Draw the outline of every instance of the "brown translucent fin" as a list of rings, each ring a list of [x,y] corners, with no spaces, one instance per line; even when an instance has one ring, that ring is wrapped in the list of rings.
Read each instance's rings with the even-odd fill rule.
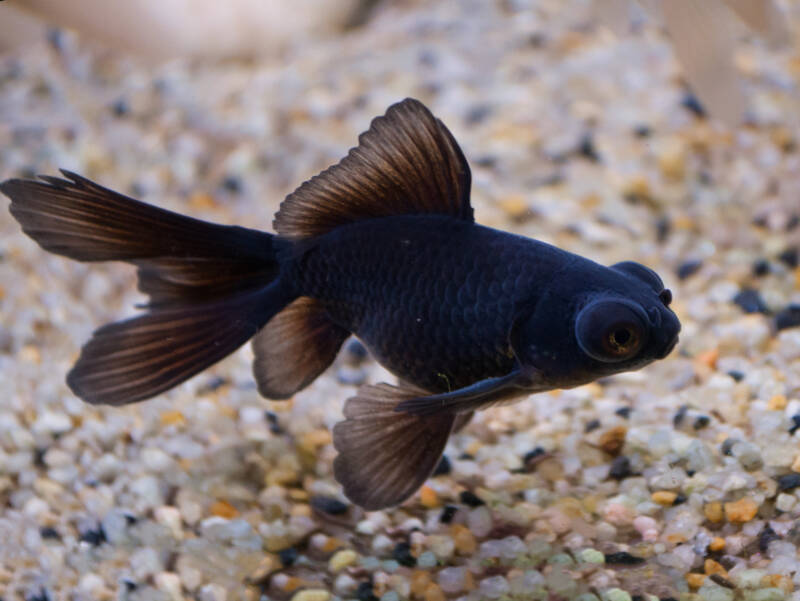
[[[147,399],[175,386],[230,354],[252,337],[285,301],[276,283],[264,290],[242,294],[226,300],[181,307],[164,307],[155,309],[141,316],[101,327],[83,348],[77,362],[67,377],[67,383],[76,395],[90,403],[120,405]]]
[[[253,340],[254,360],[253,369],[259,392],[264,397],[274,399],[288,398],[308,385],[333,362],[341,346],[350,334],[348,330],[342,328],[331,322],[325,309],[319,301],[308,297],[300,297],[270,320]]]
[[[334,445],[339,454],[334,462],[334,475],[342,486],[345,494],[351,501],[368,510],[375,510],[399,504],[412,495],[430,475],[438,463],[453,426],[455,415],[447,413],[423,418],[394,410],[400,401],[417,396],[423,392],[417,389],[405,389],[382,383],[374,386],[363,386],[357,395],[348,399],[344,409],[345,420],[334,426]]]
[[[80,261],[126,261],[139,266],[140,289],[150,295],[153,305],[178,301],[203,302],[236,292],[264,285],[277,275],[273,235],[235,226],[218,225],[188,217],[141,202],[110,190],[68,171],[62,171],[66,179],[42,176],[41,181],[13,179],[0,183],[0,190],[11,199],[10,210],[25,232],[46,250]]]
[[[341,161],[303,184],[283,201],[273,223],[274,229],[282,236],[294,239],[310,238],[327,232],[340,225],[370,218],[412,214],[441,214],[472,221],[473,217],[469,200],[471,177],[467,162],[452,134],[420,101],[407,99],[390,107],[385,115],[374,119],[368,131],[359,136],[359,144]]]
[[[787,18],[775,0],[725,0],[726,4],[735,12],[744,23],[773,46],[781,46],[791,42],[791,34],[787,25]]]
[[[457,414],[453,427],[453,432],[455,433],[459,432],[469,424],[474,415],[474,411],[468,411],[470,412],[461,413]]]
[[[712,116],[732,126],[738,126],[745,113],[747,101],[741,80],[733,62],[733,55],[736,47],[737,21],[731,10],[723,2],[704,0],[670,0],[660,4],[669,34],[673,41],[673,48],[691,88]]]

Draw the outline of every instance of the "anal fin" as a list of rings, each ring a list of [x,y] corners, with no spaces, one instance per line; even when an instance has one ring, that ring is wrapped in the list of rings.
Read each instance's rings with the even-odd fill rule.
[[[253,369],[259,392],[264,397],[274,399],[288,398],[308,385],[332,363],[343,343],[351,335],[349,331],[335,324],[330,320],[324,307],[319,301],[308,297],[299,297],[268,322],[255,337],[252,344],[255,356]]]
[[[345,420],[334,426],[334,445],[339,454],[334,462],[334,474],[350,500],[367,510],[375,510],[399,504],[412,495],[432,473],[439,461],[456,418],[455,414],[445,413],[429,416],[420,416],[396,411],[397,405],[404,400],[419,396],[421,390],[396,387],[384,383],[373,386],[365,386],[359,389],[358,394],[348,399],[344,409]]]

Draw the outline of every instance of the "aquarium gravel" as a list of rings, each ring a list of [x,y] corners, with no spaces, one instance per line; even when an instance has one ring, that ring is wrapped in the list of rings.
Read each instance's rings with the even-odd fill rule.
[[[541,239],[606,264],[634,258],[663,275],[684,328],[674,355],[643,370],[482,412],[449,443],[444,461],[418,494],[396,509],[366,513],[346,502],[332,476],[331,429],[357,385],[390,377],[350,342],[330,371],[290,401],[265,401],[254,388],[249,347],[152,402],[119,408],[88,406],[70,394],[63,378],[95,326],[133,314],[139,301],[133,270],[119,265],[82,265],[41,252],[3,209],[0,219],[0,599],[9,600],[232,600],[361,601],[523,599],[601,601],[679,599],[772,601],[800,599],[800,286],[800,156],[797,100],[800,54],[744,39],[736,60],[752,95],[748,122],[735,131],[715,125],[684,86],[668,41],[655,21],[637,22],[628,36],[616,36],[595,22],[585,1],[450,1],[381,3],[368,23],[333,40],[300,39],[280,57],[244,62],[149,65],[86,45],[67,32],[53,31],[40,45],[0,58],[0,179],[67,168],[144,200],[210,220],[268,229],[278,204],[298,183],[339,159],[373,117],[404,96],[419,97],[454,131],[473,167],[473,201],[478,222]],[[800,7],[792,3],[789,15],[797,39]]]

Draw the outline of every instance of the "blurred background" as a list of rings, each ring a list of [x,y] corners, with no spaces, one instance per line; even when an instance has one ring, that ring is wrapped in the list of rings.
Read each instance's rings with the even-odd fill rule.
[[[203,2],[7,0],[0,2],[0,179],[69,169],[137,198],[209,220],[267,229],[282,198],[305,180],[342,157],[376,116],[407,95],[423,100],[459,140],[473,169],[473,200],[477,221],[550,242],[605,264],[633,258],[657,269],[672,290],[683,330],[677,352],[646,370],[484,412],[447,447],[448,465],[402,508],[366,514],[346,504],[332,476],[330,430],[356,385],[390,378],[354,346],[313,386],[289,402],[265,402],[253,388],[249,347],[153,402],[122,408],[89,407],[68,393],[63,377],[95,326],[133,314],[138,301],[132,269],[117,265],[83,265],[45,254],[0,209],[0,597],[7,599],[293,599],[297,601],[521,598],[532,589],[551,599],[627,600],[651,592],[663,599],[694,592],[725,601],[761,587],[765,599],[799,599],[800,574],[793,523],[800,517],[798,431],[800,420],[800,110],[800,2],[774,0],[324,0]]]

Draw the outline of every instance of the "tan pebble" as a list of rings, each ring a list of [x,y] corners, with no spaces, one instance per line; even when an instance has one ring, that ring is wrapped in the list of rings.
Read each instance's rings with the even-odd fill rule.
[[[800,454],[798,455],[797,455],[792,464],[790,469],[795,472],[800,472]]]
[[[787,404],[787,399],[785,395],[781,394],[776,394],[770,398],[767,405],[769,410],[781,410],[785,408]]]
[[[268,472],[265,479],[265,484],[268,486],[284,486],[298,483],[299,479],[299,475],[296,470],[288,469],[275,469]]]
[[[679,180],[683,178],[685,174],[686,156],[686,150],[684,145],[677,141],[673,141],[662,151],[658,158],[659,167],[662,173],[666,178],[674,180]]]
[[[742,523],[751,521],[756,516],[758,509],[758,504],[749,497],[744,497],[737,501],[724,504],[724,510],[726,519],[730,522],[735,523]]]
[[[301,447],[312,450],[315,450],[319,447],[332,443],[332,437],[330,431],[326,429],[317,429],[306,433],[301,437],[300,444]]]
[[[724,516],[722,504],[717,501],[713,501],[704,505],[703,511],[705,516],[707,520],[713,523],[718,523],[722,521]]]
[[[417,569],[412,573],[410,585],[410,591],[414,597],[420,597],[424,596],[426,588],[431,582],[431,577],[429,572],[421,569]]]
[[[232,519],[238,516],[239,512],[228,502],[224,500],[220,500],[213,503],[210,508],[210,513],[215,516],[227,519]]]
[[[711,369],[715,369],[719,358],[719,349],[715,348],[698,353],[695,357],[695,361],[699,364],[706,367]]]
[[[168,411],[161,412],[160,419],[161,423],[165,426],[176,425],[181,426],[185,424],[185,417],[182,412],[175,410]]]
[[[346,550],[341,550],[335,553],[331,558],[328,565],[330,571],[335,573],[357,562],[359,558],[358,553],[353,550],[345,549]]]
[[[705,574],[710,575],[717,574],[727,578],[727,572],[723,566],[719,563],[711,559],[706,559],[704,563],[704,570]]]
[[[281,588],[286,592],[291,592],[295,591],[299,588],[305,584],[303,580],[295,576],[291,576],[286,579]],[[292,597],[292,601],[296,601],[296,596]]]
[[[685,575],[685,577],[687,582],[690,587],[696,589],[701,587],[706,579],[706,575],[702,574],[693,573],[689,573]]]
[[[424,593],[424,597],[425,601],[445,601],[446,598],[442,590],[438,584],[434,583],[430,583],[425,589]]]
[[[267,579],[272,574],[281,568],[282,565],[278,557],[272,554],[266,554],[260,561],[258,565],[250,574],[248,578],[249,581],[258,583]]]
[[[646,200],[651,198],[651,192],[650,185],[647,179],[644,175],[638,175],[633,177],[624,184],[622,192],[624,196],[629,197],[635,200]]]
[[[213,197],[207,193],[201,192],[196,192],[190,196],[189,200],[189,204],[194,208],[199,209],[206,209],[213,208],[217,205]]]
[[[795,145],[795,141],[794,136],[788,128],[783,126],[778,126],[770,131],[770,138],[775,145],[783,151],[791,150]]]
[[[308,500],[309,496],[305,490],[296,488],[293,488],[288,490],[288,495],[291,500],[298,501],[304,501]]]
[[[653,502],[663,506],[672,506],[678,495],[675,492],[662,490],[663,491],[657,491],[652,493],[651,498]]]
[[[520,195],[512,195],[501,199],[500,199],[498,203],[501,209],[513,220],[518,221],[522,220],[531,215],[530,209],[524,198]]]
[[[787,576],[779,574],[767,574],[762,578],[760,583],[763,588],[780,588],[786,593],[794,592],[794,584]]]
[[[310,517],[312,514],[312,510],[309,504],[296,504],[291,507],[290,512],[291,516],[302,517]]]
[[[710,551],[715,552],[719,552],[725,549],[726,543],[725,539],[720,537],[713,538],[708,547]]]
[[[686,535],[681,533],[671,533],[665,536],[666,540],[669,544],[676,545],[686,543],[687,539]]]
[[[794,281],[795,289],[800,290],[800,267],[798,267],[793,270],[794,276]]]
[[[599,443],[601,448],[607,453],[613,456],[615,456],[619,454],[624,446],[627,433],[627,428],[624,426],[616,426],[606,431],[601,435]]]
[[[684,214],[680,214],[675,217],[672,223],[674,228],[678,230],[692,230],[694,227],[694,220],[689,216]]]
[[[454,524],[451,528],[451,532],[455,546],[457,552],[463,555],[468,555],[474,553],[477,547],[477,544],[474,535],[465,526],[458,524]]]
[[[38,348],[32,345],[26,345],[21,348],[17,356],[24,361],[38,364],[41,360],[41,356],[40,352]]]
[[[189,458],[179,458],[177,461],[178,466],[184,471],[188,471],[191,467],[193,463],[191,459]]]
[[[341,548],[345,544],[340,539],[333,537],[329,537],[324,543],[320,550],[326,553],[331,553]]]
[[[429,508],[435,508],[440,506],[440,502],[438,496],[434,490],[430,486],[424,485],[420,490],[420,502],[424,507]]]
[[[327,591],[322,589],[306,589],[297,593],[292,597],[292,601],[327,601],[331,598],[331,594]]]

